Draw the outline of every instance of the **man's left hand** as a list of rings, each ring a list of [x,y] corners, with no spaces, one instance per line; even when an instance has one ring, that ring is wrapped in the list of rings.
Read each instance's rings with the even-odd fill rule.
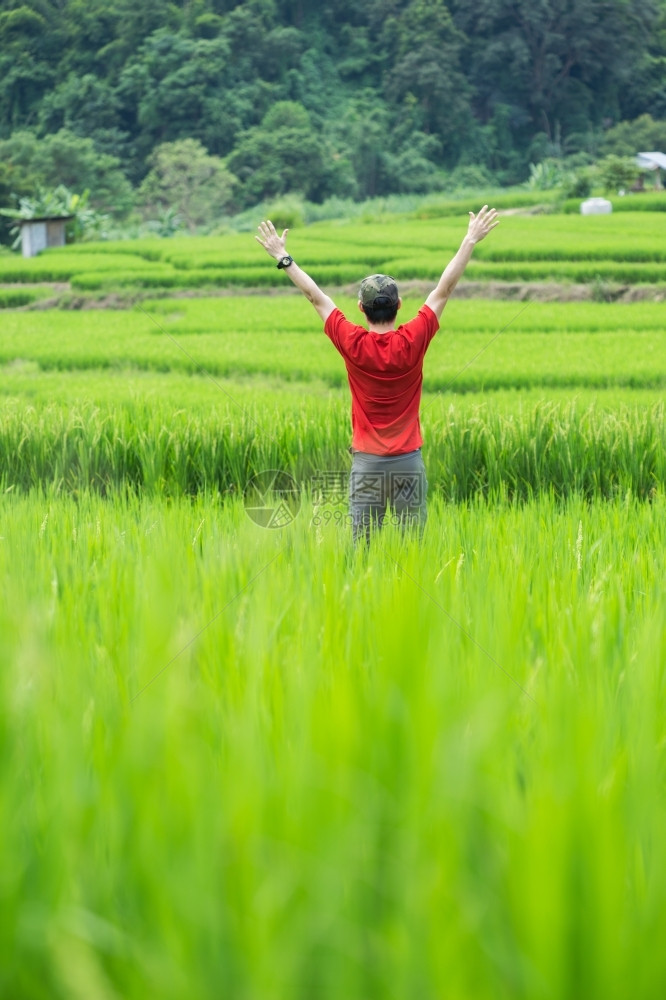
[[[493,208],[489,209],[485,204],[478,213],[469,212],[468,238],[472,240],[475,245],[487,236],[489,232],[499,224],[498,215],[497,211]]]

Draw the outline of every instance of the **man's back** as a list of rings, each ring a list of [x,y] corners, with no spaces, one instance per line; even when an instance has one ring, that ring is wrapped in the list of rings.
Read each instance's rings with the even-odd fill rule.
[[[324,330],[345,360],[352,399],[352,449],[379,455],[407,453],[421,447],[422,439],[418,415],[423,377],[422,371],[424,354],[439,326],[438,319],[428,306],[423,306],[416,318],[394,330],[378,333],[348,321],[338,308],[329,316]]]

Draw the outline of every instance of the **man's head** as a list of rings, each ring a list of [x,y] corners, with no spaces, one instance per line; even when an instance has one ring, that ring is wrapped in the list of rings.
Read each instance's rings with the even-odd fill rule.
[[[359,295],[359,305],[371,323],[388,323],[394,320],[401,302],[396,282],[392,277],[382,274],[373,274],[363,279],[360,286]]]

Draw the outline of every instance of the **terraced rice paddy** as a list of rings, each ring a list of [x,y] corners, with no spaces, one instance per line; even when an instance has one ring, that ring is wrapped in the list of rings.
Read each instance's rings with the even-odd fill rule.
[[[508,217],[491,242],[482,243],[477,250],[465,276],[478,280],[534,281],[546,278],[574,282],[612,281],[633,284],[666,283],[665,214],[635,211],[606,216],[556,216]],[[0,256],[0,282],[70,281],[74,289],[243,287],[275,285],[275,276],[248,234],[231,234],[220,237],[133,240],[86,244],[48,251],[29,261],[9,256]],[[321,223],[292,232],[289,245],[295,257],[305,262],[321,284],[342,284],[357,281],[364,272],[378,270],[393,274],[400,280],[438,278],[447,257],[459,244],[466,216],[462,210],[456,217],[394,220],[390,217],[345,223]]]
[[[666,683],[665,334],[662,304],[450,302],[426,359],[422,419],[430,492],[429,517],[422,543],[389,527],[355,552],[346,519],[349,407],[344,368],[306,301],[290,295],[146,300],[129,309],[0,312],[0,810],[4,850],[0,856],[0,993],[12,998],[229,997],[241,1000],[406,998],[655,998],[666,984],[664,957]],[[370,267],[360,225],[310,229],[302,235],[301,257],[355,278]],[[298,484],[298,500],[281,528],[262,528],[246,514],[242,491],[253,474],[282,469]],[[641,233],[629,214],[591,222],[619,265],[666,266],[648,215]],[[219,242],[173,240],[133,246],[136,256],[179,273],[214,271]],[[581,219],[515,219],[523,238],[562,248],[564,227]],[[449,220],[408,221],[401,232],[411,257],[421,227],[423,253],[437,257],[436,230]],[[522,242],[507,218],[496,235],[506,263]],[[282,280],[269,262],[241,250],[239,268]],[[380,243],[396,262],[400,225]],[[78,259],[93,273],[84,247],[63,251],[62,261]],[[413,315],[421,300],[406,298],[403,315]],[[321,496],[322,475],[337,486]]]

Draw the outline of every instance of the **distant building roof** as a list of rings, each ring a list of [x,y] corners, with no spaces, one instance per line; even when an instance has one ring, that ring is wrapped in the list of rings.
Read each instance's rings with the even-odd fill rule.
[[[37,217],[26,219],[20,219],[16,220],[19,225],[24,225],[39,222],[48,222],[69,221],[76,217],[73,215],[62,215],[60,216],[49,216]]]
[[[638,165],[644,168],[651,169],[655,169],[659,168],[666,169],[666,153],[654,151],[652,152],[638,152],[636,159]]]

